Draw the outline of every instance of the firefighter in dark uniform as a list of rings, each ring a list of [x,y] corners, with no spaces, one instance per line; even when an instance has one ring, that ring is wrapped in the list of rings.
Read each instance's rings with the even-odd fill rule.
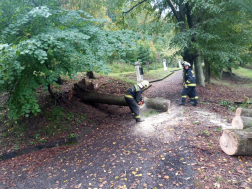
[[[183,68],[183,72],[182,77],[183,75],[183,88],[185,88],[185,78],[186,70],[184,66],[184,62],[185,64],[186,62],[185,60],[182,64]],[[188,103],[193,104],[194,104],[194,99],[191,94],[191,92],[188,94],[187,94],[190,99],[191,100],[187,101]]]
[[[149,82],[147,80],[143,80],[141,83],[133,85],[132,87],[128,89],[125,95],[125,99],[131,111],[133,116],[136,120],[136,122],[140,122],[145,121],[141,119],[139,113],[139,106],[141,102],[142,101],[143,101],[141,97],[142,89],[150,87],[149,86]]]
[[[192,71],[190,67],[191,67],[190,63],[186,62],[185,61],[183,65],[184,67],[184,71],[183,80],[184,88],[182,92],[182,102],[178,104],[181,105],[185,105],[186,98],[187,94],[191,100],[191,102],[190,103],[195,106],[199,105],[198,104],[198,97],[196,91],[196,85],[194,72]]]

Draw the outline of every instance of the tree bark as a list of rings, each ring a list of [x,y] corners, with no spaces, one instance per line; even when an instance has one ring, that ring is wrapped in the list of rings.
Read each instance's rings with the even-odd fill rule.
[[[203,70],[201,62],[199,62],[199,57],[198,57],[194,59],[195,63],[195,71],[196,77],[195,75],[196,79],[196,84],[200,86],[205,87],[204,77]]]
[[[87,92],[83,95],[82,95],[81,99],[83,102],[92,103],[101,103],[105,104],[114,105],[127,106],[127,104],[123,96],[117,96],[108,94],[104,94],[91,92]]]
[[[210,73],[211,75],[210,68],[210,64],[208,60],[206,59],[204,59],[205,67],[205,82],[210,84]]]
[[[226,154],[231,155],[252,155],[252,134],[251,130],[235,130],[231,129],[233,130],[224,130],[222,135],[220,139],[220,144],[221,148]]]
[[[55,99],[55,96],[51,88],[51,86],[52,85],[48,84],[48,90],[50,94],[52,99]]]
[[[92,71],[88,71],[86,74],[86,76],[90,79],[95,79],[94,75]]]
[[[113,105],[128,106],[124,98],[124,96],[117,96],[113,95],[105,94],[90,92],[86,92],[83,96],[82,94],[81,100],[82,102],[93,103],[100,103]],[[169,100],[162,98],[148,98],[144,97],[144,101],[148,109],[149,108],[156,109],[164,112],[168,111],[170,108],[170,100]]]
[[[243,129],[252,128],[252,117],[239,116],[235,116],[232,121],[232,129]]]
[[[252,117],[252,109],[237,108],[236,111],[236,116],[241,116]]]
[[[219,77],[219,79],[222,79],[223,75],[223,69],[221,69]]]

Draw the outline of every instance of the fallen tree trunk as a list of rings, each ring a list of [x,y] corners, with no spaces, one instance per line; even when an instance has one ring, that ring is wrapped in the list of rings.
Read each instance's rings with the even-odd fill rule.
[[[238,104],[244,104],[242,103],[252,104],[252,101],[242,101],[238,102],[238,101],[233,103]]]
[[[127,104],[124,98],[124,96],[117,96],[108,94],[104,94],[91,92],[87,92],[81,96],[81,101],[91,103],[100,103],[114,105],[127,106]],[[169,100],[162,98],[148,98],[144,97],[144,100],[147,107],[148,108],[156,109],[164,112],[168,111],[170,107],[170,100]]]
[[[220,144],[221,148],[226,154],[231,155],[252,155],[252,130],[236,130],[232,129],[230,130],[224,130],[222,135],[220,139]]]
[[[252,117],[239,116],[235,116],[232,121],[232,129],[243,129],[252,128]]]
[[[236,111],[236,116],[241,116],[252,117],[252,109],[237,108]]]
[[[114,105],[127,106],[127,104],[124,98],[124,96],[119,96],[107,94],[97,93],[91,92],[87,92],[83,95],[82,95],[81,99],[83,102],[94,103],[100,103]]]

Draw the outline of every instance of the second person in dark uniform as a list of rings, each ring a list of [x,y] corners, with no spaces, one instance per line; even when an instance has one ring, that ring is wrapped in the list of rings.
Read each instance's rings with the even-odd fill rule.
[[[191,100],[191,102],[190,103],[195,106],[199,105],[198,104],[198,97],[196,91],[196,87],[195,76],[193,70],[192,71],[190,67],[191,67],[190,63],[189,63],[185,61],[183,65],[184,67],[184,76],[183,74],[184,87],[182,93],[182,99],[181,103],[178,104],[181,105],[185,105],[186,99],[187,94]]]

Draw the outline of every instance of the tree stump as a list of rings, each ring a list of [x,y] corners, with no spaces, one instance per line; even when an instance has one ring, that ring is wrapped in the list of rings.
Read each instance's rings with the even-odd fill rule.
[[[94,75],[92,71],[88,71],[86,74],[86,76],[90,79],[95,79]]]
[[[252,130],[236,130],[232,129],[230,130],[224,130],[222,135],[220,139],[220,144],[221,148],[226,154],[231,155],[252,155]]]
[[[232,121],[232,129],[243,129],[252,128],[252,117],[239,116],[235,116]]]
[[[236,116],[241,116],[252,117],[252,109],[237,108],[236,111]]]

